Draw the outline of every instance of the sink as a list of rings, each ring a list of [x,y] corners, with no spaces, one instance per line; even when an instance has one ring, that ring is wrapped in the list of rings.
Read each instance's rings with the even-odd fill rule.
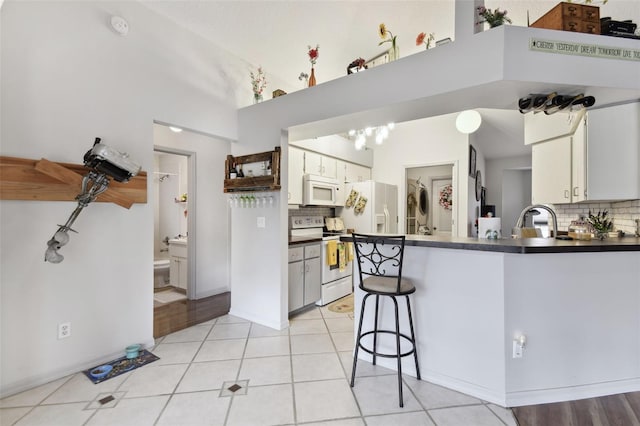
[[[188,241],[187,237],[181,237],[183,238],[179,238],[169,239],[169,244],[185,245],[186,246]]]

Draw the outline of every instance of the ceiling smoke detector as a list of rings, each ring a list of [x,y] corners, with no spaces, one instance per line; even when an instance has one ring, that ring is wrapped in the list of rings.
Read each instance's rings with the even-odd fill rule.
[[[129,28],[128,22],[123,18],[118,16],[112,16],[110,21],[111,25],[115,32],[123,36],[127,35]]]

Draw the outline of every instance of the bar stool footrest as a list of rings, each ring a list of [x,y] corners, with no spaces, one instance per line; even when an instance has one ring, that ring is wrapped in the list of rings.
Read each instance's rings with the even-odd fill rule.
[[[360,348],[369,354],[386,358],[398,358],[398,355],[398,354],[389,354],[379,353],[372,350],[364,346],[361,340],[366,336],[372,334],[378,333],[382,333],[396,335],[396,331],[386,330],[373,330],[361,334],[359,338],[357,343]],[[407,341],[412,345],[412,349],[407,352],[403,353],[399,355],[401,357],[412,355],[415,351],[415,342],[408,336],[400,332],[399,336]]]

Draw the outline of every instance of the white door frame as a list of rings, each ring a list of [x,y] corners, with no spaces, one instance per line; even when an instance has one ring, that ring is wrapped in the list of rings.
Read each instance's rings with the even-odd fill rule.
[[[439,166],[452,166],[452,177],[451,175],[453,190],[452,227],[451,236],[456,238],[459,234],[458,224],[459,201],[459,184],[458,180],[459,160],[452,160],[450,161],[442,161],[430,163],[423,163],[407,164],[403,165],[404,171],[403,185],[398,189],[401,194],[400,200],[406,200],[407,196],[407,189],[408,169]],[[402,220],[398,224],[402,223],[403,229],[397,231],[406,234],[406,217],[407,219],[406,205],[400,205],[403,203],[399,203],[398,207],[402,209]]]

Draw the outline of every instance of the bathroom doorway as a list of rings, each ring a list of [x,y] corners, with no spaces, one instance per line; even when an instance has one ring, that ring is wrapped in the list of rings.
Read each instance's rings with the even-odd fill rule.
[[[166,232],[157,232],[154,243],[159,248],[153,252],[157,256],[167,256],[170,252],[159,250],[169,248],[163,241],[166,237],[186,240],[186,247],[178,247],[172,251],[186,259],[187,269],[180,268],[177,274],[186,274],[187,282],[186,299],[163,304],[154,308],[154,337],[160,337],[224,314],[229,311],[230,292],[229,275],[230,241],[228,199],[227,194],[223,192],[226,158],[231,152],[231,140],[190,129],[176,129],[173,124],[154,122],[153,127],[154,153],[175,155],[186,160],[187,190],[179,186],[172,188],[166,198],[164,207],[173,209],[182,222],[186,220],[187,231],[179,227]],[[150,178],[149,185],[150,201],[160,203],[160,194],[153,193],[153,183]],[[158,185],[158,190],[167,183],[178,180],[178,176],[170,176]],[[179,173],[171,170],[158,169],[158,179],[169,173]],[[183,175],[184,166],[178,172]]]
[[[190,176],[189,167],[190,158],[192,154],[173,149],[155,147],[154,154],[153,189],[155,194],[154,219],[154,307],[187,300],[195,293],[189,271],[190,260],[189,245],[189,194],[193,195],[193,191],[189,191]]]
[[[406,215],[405,234],[429,235],[436,234],[451,233],[453,205],[453,188],[452,184],[453,164],[439,164],[434,165],[406,168],[406,204],[405,209]]]

